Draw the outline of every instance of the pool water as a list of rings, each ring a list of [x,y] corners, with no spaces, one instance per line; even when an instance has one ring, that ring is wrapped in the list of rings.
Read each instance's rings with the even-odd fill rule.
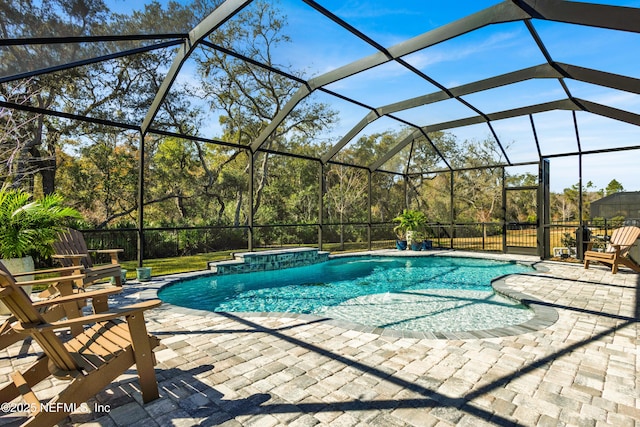
[[[315,314],[371,326],[408,330],[431,331],[486,329],[521,323],[533,317],[531,310],[513,300],[495,294],[491,287],[491,280],[502,275],[533,271],[531,267],[515,263],[460,257],[413,257],[355,256],[334,259],[310,266],[263,272],[222,276],[209,275],[183,281],[164,287],[159,293],[160,298],[169,303],[190,308],[219,312],[282,312]]]

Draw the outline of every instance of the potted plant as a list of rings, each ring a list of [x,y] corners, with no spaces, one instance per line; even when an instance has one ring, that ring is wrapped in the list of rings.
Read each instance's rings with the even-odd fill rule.
[[[32,201],[30,194],[21,190],[9,189],[1,189],[0,194],[0,255],[1,261],[12,274],[34,271],[34,263],[32,255],[47,257],[53,254],[53,243],[57,237],[58,232],[62,230],[69,219],[78,219],[82,216],[77,210],[62,205],[63,198],[56,194],[48,195],[39,200]],[[22,280],[30,280],[30,276],[23,276]],[[4,305],[0,309],[5,309]]]
[[[423,248],[423,243],[425,236],[423,232],[421,231],[414,231],[412,237],[410,245],[412,251],[421,251]]]
[[[407,242],[405,234],[406,232],[400,224],[394,227],[394,231],[396,234],[396,248],[399,250],[406,250],[407,248]]]
[[[402,213],[392,220],[399,223],[394,229],[397,235],[401,230],[406,237],[407,245],[411,246],[413,239],[421,243],[421,240],[415,239],[414,234],[423,230],[427,223],[427,218],[421,211],[404,209]]]
[[[425,238],[424,242],[423,240],[422,250],[429,250],[433,248],[433,242],[431,239],[427,238]]]

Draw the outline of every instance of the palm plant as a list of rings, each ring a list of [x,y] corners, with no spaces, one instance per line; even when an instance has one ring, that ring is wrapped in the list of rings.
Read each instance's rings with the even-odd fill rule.
[[[406,232],[415,232],[424,230],[425,227],[428,221],[426,216],[423,212],[415,210],[404,209],[402,213],[392,220],[399,223],[394,227],[394,231],[399,237],[403,237],[409,234],[414,234]],[[406,240],[409,240],[408,235]]]
[[[62,230],[70,219],[80,219],[81,215],[77,210],[62,205],[63,197],[57,194],[48,195],[39,200],[31,201],[31,195],[21,190],[7,189],[9,190],[0,190],[0,257],[5,259],[14,258],[19,258],[29,255],[39,255],[43,257],[49,257],[53,252],[53,243],[57,237],[58,232]]]

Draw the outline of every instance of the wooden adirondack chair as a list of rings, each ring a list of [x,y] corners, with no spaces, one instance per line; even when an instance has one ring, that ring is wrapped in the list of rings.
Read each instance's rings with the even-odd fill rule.
[[[15,282],[18,286],[41,285],[47,285],[46,289],[37,295],[44,300],[34,303],[34,306],[46,321],[50,322],[66,318],[74,318],[82,315],[82,309],[86,304],[87,299],[91,299],[94,313],[100,313],[108,310],[108,296],[122,291],[121,287],[113,287],[87,292],[77,288],[77,284],[83,285],[84,275],[78,273],[78,267],[64,267],[55,269],[39,270],[35,272],[12,274],[13,278],[24,275],[45,274],[50,277],[43,279]],[[14,343],[24,339],[24,335],[15,331],[11,326],[17,319],[13,316],[9,316],[0,326],[0,350],[5,348]],[[84,299],[68,301],[60,298],[66,296],[77,294],[80,290]],[[83,331],[81,324],[72,328],[71,332],[75,335]],[[0,270],[7,274],[11,274],[1,262]]]
[[[18,320],[14,328],[20,332],[28,334],[42,347],[43,354],[34,364],[24,371],[11,374],[11,382],[0,389],[0,402],[10,402],[21,395],[25,402],[35,409],[23,425],[36,426],[51,426],[63,419],[73,410],[74,404],[78,407],[100,391],[135,364],[137,369],[144,403],[156,399],[159,395],[154,369],[155,361],[152,349],[158,345],[158,338],[148,335],[143,312],[161,304],[160,300],[151,300],[108,312],[50,323],[45,320],[22,289],[16,283],[13,277],[4,271],[0,271],[0,298]],[[45,404],[39,400],[33,388],[50,375],[70,381],[57,395]],[[94,324],[90,328],[65,343],[55,334],[55,330],[78,324]],[[59,298],[69,299],[82,298],[82,294]],[[57,410],[53,411],[45,409],[52,407]]]
[[[88,249],[82,233],[74,229],[70,229],[58,235],[58,239],[53,245],[55,252],[53,258],[58,260],[63,266],[82,266],[85,277],[85,282],[92,283],[107,278],[114,278],[116,286],[122,286],[121,269],[118,259],[118,253],[123,252],[123,249],[114,249],[94,250]],[[109,254],[111,263],[103,265],[94,265],[91,256],[92,253],[99,254]]]
[[[636,241],[640,236],[640,228],[633,226],[624,226],[613,231],[611,238],[604,252],[599,252],[591,250],[593,242],[589,242],[587,249],[584,254],[584,268],[588,270],[590,261],[595,261],[610,265],[612,274],[617,274],[619,264],[624,265],[632,269],[637,272],[640,272],[640,266],[630,258],[628,257],[628,253],[631,247],[635,245]]]

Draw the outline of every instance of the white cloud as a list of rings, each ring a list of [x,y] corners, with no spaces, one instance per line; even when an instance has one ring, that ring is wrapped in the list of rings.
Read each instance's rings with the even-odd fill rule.
[[[410,55],[410,62],[415,66],[421,69],[441,63],[459,61],[477,54],[494,50],[497,48],[503,49],[515,43],[521,36],[519,31],[510,31],[506,32],[498,32],[485,39],[475,38],[469,43],[459,44],[454,50],[444,45],[438,45],[431,47]]]

